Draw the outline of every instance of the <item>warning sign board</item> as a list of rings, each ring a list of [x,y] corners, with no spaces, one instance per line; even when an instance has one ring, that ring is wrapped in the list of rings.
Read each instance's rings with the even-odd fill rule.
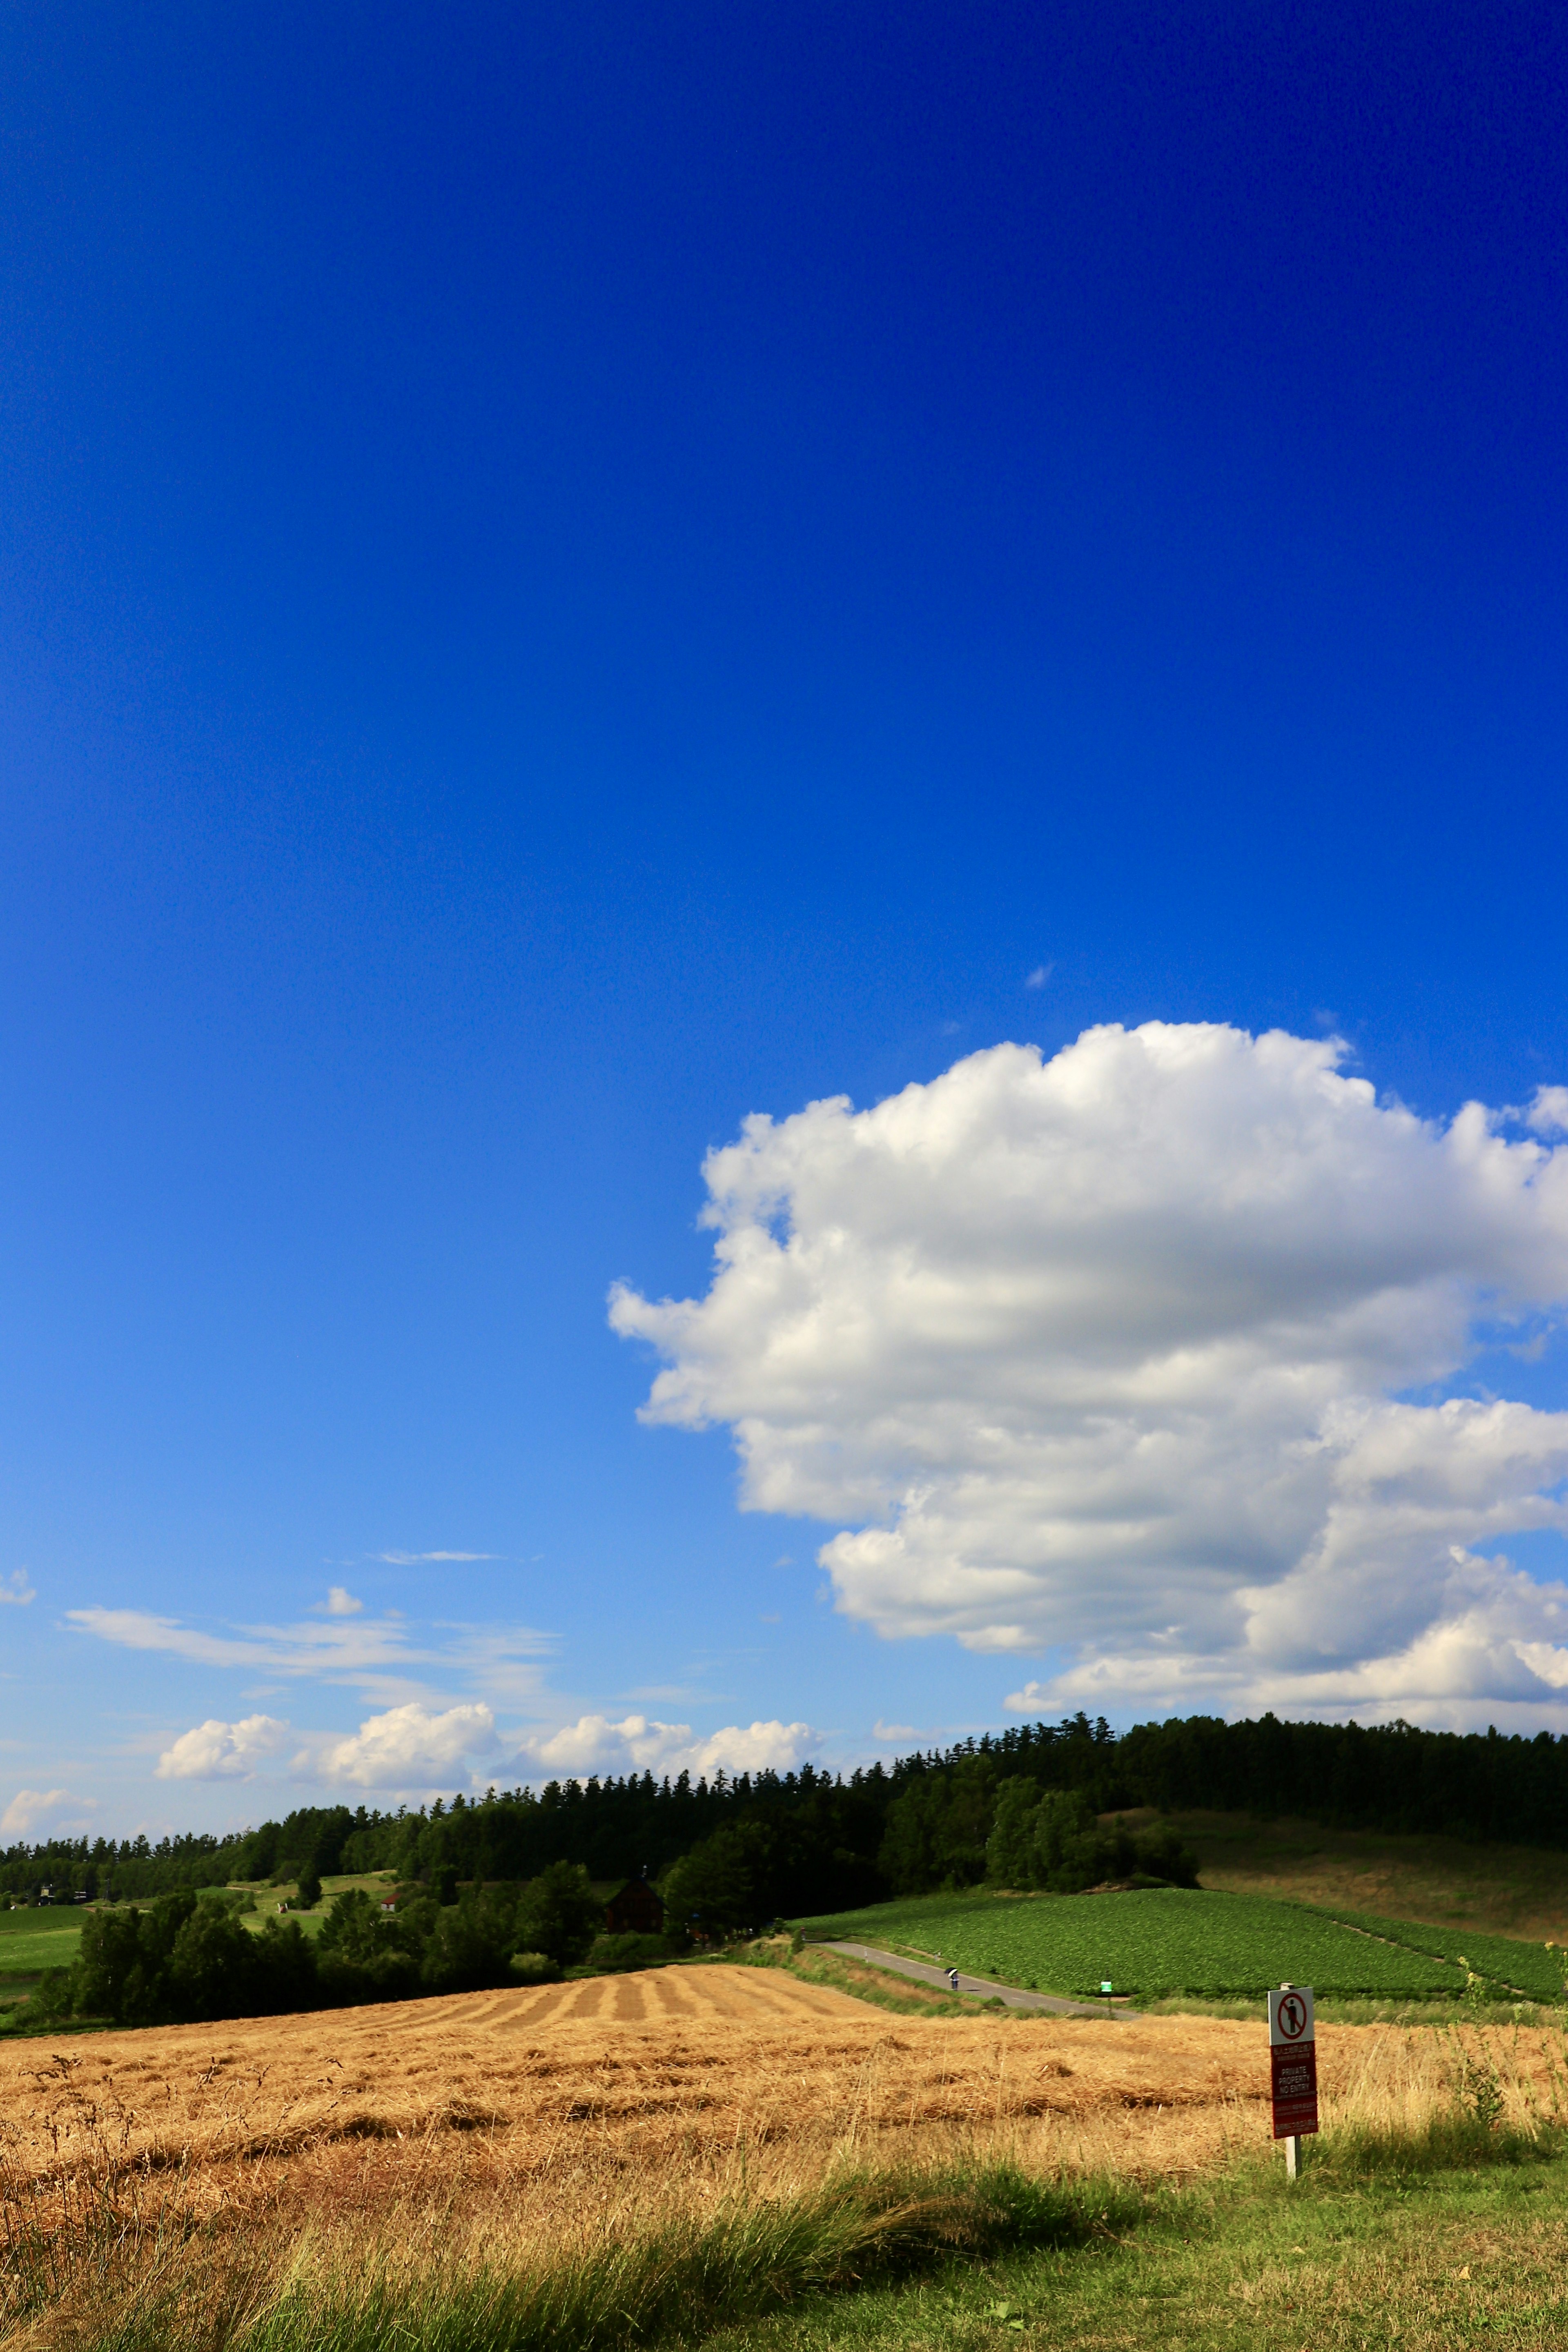
[[[1319,2131],[1313,1999],[1311,1988],[1288,1987],[1268,1993],[1268,2011],[1274,2138],[1295,2137]]]

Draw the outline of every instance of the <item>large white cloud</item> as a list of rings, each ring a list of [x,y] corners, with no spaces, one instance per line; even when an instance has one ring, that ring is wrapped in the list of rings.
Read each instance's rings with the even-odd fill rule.
[[[181,1735],[158,1759],[156,1777],[172,1780],[210,1780],[250,1777],[260,1760],[279,1751],[289,1736],[289,1725],[261,1713],[231,1723],[212,1717]]]
[[[1531,1318],[1568,1298],[1568,1147],[1541,1141],[1564,1126],[1568,1094],[1546,1087],[1522,1116],[1468,1106],[1448,1124],[1425,1122],[1342,1072],[1334,1043],[1159,1024],[1091,1030],[1047,1063],[1031,1047],[999,1045],[863,1113],[837,1097],[778,1122],[759,1116],[705,1167],[718,1266],[704,1298],[655,1303],[617,1286],[611,1322],[664,1355],[644,1418],[686,1427],[729,1423],[743,1464],[742,1503],[839,1524],[821,1553],[842,1609],[889,1635],[948,1633],[977,1650],[1067,1652],[1061,1672],[1017,1695],[1024,1705],[1089,1694],[1178,1705],[1204,1697],[1378,1707],[1551,1701],[1568,1685],[1568,1598],[1478,1552],[1522,1529],[1567,1527],[1568,1415],[1489,1400],[1400,1401],[1449,1379],[1465,1361],[1478,1318]]]
[[[634,1713],[618,1720],[591,1713],[553,1732],[536,1736],[525,1741],[518,1760],[525,1765],[562,1773],[637,1773],[711,1775],[721,1769],[731,1772],[791,1769],[799,1764],[814,1735],[805,1722],[755,1721],[748,1727],[731,1726],[699,1738],[688,1724],[668,1724]]]

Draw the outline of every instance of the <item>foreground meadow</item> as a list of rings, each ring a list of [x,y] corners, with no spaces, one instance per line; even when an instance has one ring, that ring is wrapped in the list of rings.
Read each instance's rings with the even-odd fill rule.
[[[0,2046],[6,2345],[296,2352],[390,2342],[487,2348],[691,2340],[787,2305],[804,2317],[826,2290],[967,2256],[966,2276],[1033,2248],[1111,2247],[1241,2168],[1272,2179],[1262,2025],[1225,2020],[890,2016],[777,1969],[712,1966],[305,2016]],[[1568,2102],[1561,2033],[1339,2028],[1321,2044],[1327,2148],[1443,2147],[1458,2158],[1546,2148]]]

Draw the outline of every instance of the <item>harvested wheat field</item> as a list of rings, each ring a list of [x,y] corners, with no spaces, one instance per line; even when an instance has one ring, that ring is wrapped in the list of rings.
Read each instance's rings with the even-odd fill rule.
[[[461,2189],[467,2200],[525,2189],[538,2216],[559,2196],[577,2212],[590,2181],[597,2198],[687,2196],[746,2167],[752,2186],[818,2177],[829,2158],[928,2164],[990,2145],[1036,2169],[1185,2176],[1268,2140],[1266,2044],[1262,2026],[1215,2019],[892,2018],[778,1970],[718,1965],[259,2021],[124,2032],[0,2048],[0,2128],[6,2200],[26,2200],[34,2222],[70,2216],[87,2189],[202,2213],[254,2201],[273,2210],[372,2212]],[[1455,2070],[1467,2063],[1458,2039],[1377,2026],[1330,2029],[1320,2044],[1325,2116],[1418,2125],[1453,2096]],[[1557,2106],[1559,2036],[1527,2030],[1489,2041],[1506,2100],[1523,2120]]]
[[[1181,2182],[1268,2141],[1264,2027],[1213,2018],[893,2017],[778,1969],[707,1966],[342,2011],[0,2046],[0,2342],[46,2352],[341,2352],[389,2340],[614,2352],[630,2326],[676,2341],[740,2310],[770,2308],[812,2284],[857,2277],[913,2232],[938,2251],[1017,2229],[1018,2198],[1055,2197],[1050,2228],[1072,2226],[1075,2198],[1103,2224],[1124,2183]],[[1568,2113],[1560,2034],[1333,2028],[1320,2044],[1325,2123],[1417,2130],[1464,2104],[1527,2130]]]

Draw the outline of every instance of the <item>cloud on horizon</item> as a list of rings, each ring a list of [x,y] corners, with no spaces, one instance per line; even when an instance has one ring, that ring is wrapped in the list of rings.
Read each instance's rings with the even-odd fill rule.
[[[95,1810],[93,1801],[77,1797],[62,1787],[42,1791],[24,1788],[18,1790],[0,1816],[0,1834],[25,1839],[38,1822],[69,1806],[85,1814]]]
[[[590,1713],[554,1731],[532,1735],[524,1740],[514,1760],[553,1773],[637,1773],[711,1775],[721,1769],[732,1773],[795,1769],[816,1738],[805,1722],[756,1721],[747,1727],[730,1726],[699,1738],[687,1724],[669,1724],[632,1713],[618,1721]]]
[[[288,1767],[291,1780],[419,1795],[499,1777],[530,1780],[595,1772],[711,1775],[718,1771],[788,1770],[801,1763],[815,1736],[805,1723],[753,1722],[696,1738],[689,1725],[666,1723],[634,1713],[618,1720],[590,1713],[567,1725],[505,1738],[498,1733],[493,1711],[484,1704],[458,1704],[437,1712],[410,1702],[367,1718],[353,1735],[317,1733],[301,1738]],[[258,1765],[293,1743],[289,1723],[257,1714],[232,1724],[211,1718],[179,1736],[158,1759],[157,1777],[166,1780],[250,1780]],[[31,1796],[37,1809],[66,1793],[56,1790],[48,1800]]]
[[[1067,1654],[1059,1670],[1014,1694],[1017,1705],[1284,1706],[1480,1717],[1500,1703],[1568,1720],[1568,1587],[1532,1580],[1492,1548],[1521,1531],[1568,1528],[1568,1415],[1489,1396],[1409,1401],[1462,1370],[1482,1323],[1518,1334],[1568,1301],[1568,1147],[1536,1139],[1568,1130],[1568,1088],[1543,1087],[1521,1114],[1468,1105],[1447,1125],[1422,1120],[1342,1071],[1340,1041],[1158,1024],[1092,1029],[1047,1063],[1035,1047],[998,1045],[862,1113],[835,1097],[777,1122],[760,1115],[705,1164],[717,1269],[705,1297],[657,1303],[617,1285],[610,1321],[665,1358],[642,1418],[677,1427],[730,1426],[742,1465],[742,1506],[837,1523],[820,1553],[841,1610],[890,1638],[946,1633],[976,1651]]]

